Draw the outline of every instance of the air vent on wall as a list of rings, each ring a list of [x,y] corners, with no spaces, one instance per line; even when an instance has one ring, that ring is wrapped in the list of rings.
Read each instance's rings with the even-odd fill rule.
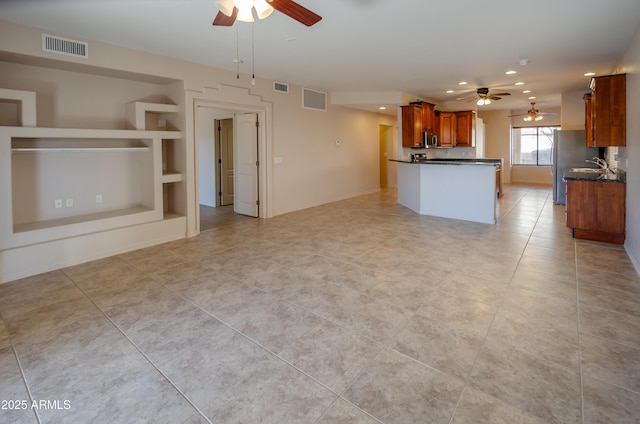
[[[88,58],[88,43],[68,39],[46,34],[42,34],[42,50],[44,51],[67,55],[82,58]]]
[[[303,88],[303,108],[323,111],[327,111],[327,94],[324,92]]]
[[[273,87],[274,91],[288,94],[289,92],[289,85],[285,83],[273,81]]]

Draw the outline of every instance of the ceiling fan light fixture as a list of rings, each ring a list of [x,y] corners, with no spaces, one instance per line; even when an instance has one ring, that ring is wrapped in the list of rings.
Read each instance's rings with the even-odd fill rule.
[[[234,7],[234,3],[233,0],[216,0],[214,3],[215,7],[221,12],[227,16],[231,16],[233,12]]]
[[[254,22],[253,14],[252,11],[254,4],[253,0],[233,0],[234,6],[238,9],[237,20],[244,22]]]
[[[264,19],[270,15],[271,15],[274,9],[268,4],[266,0],[255,0],[253,6],[259,19]]]
[[[487,105],[491,104],[491,100],[487,98],[480,98],[479,100],[478,98],[477,105],[480,106]]]

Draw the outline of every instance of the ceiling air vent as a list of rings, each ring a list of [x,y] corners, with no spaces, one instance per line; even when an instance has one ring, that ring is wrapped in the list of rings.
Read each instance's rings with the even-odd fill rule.
[[[323,111],[327,111],[327,94],[324,92],[303,88],[303,108]]]
[[[88,58],[88,43],[67,39],[46,34],[42,34],[42,50],[44,51],[67,55],[82,58]]]
[[[274,91],[288,94],[289,92],[289,85],[285,83],[273,81],[273,87]]]

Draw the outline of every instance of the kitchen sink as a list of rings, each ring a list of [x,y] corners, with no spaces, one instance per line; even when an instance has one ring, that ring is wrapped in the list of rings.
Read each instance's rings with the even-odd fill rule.
[[[574,172],[579,172],[598,173],[604,173],[605,171],[604,169],[598,168],[593,168],[583,167],[581,168],[571,168],[571,171]]]

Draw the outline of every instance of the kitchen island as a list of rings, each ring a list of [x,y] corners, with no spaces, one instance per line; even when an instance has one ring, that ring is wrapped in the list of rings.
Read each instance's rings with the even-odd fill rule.
[[[495,224],[496,195],[497,191],[496,174],[502,163],[502,159],[463,159],[435,158],[416,161],[402,160],[392,160],[398,163],[398,202],[419,214],[457,219],[491,224]]]

